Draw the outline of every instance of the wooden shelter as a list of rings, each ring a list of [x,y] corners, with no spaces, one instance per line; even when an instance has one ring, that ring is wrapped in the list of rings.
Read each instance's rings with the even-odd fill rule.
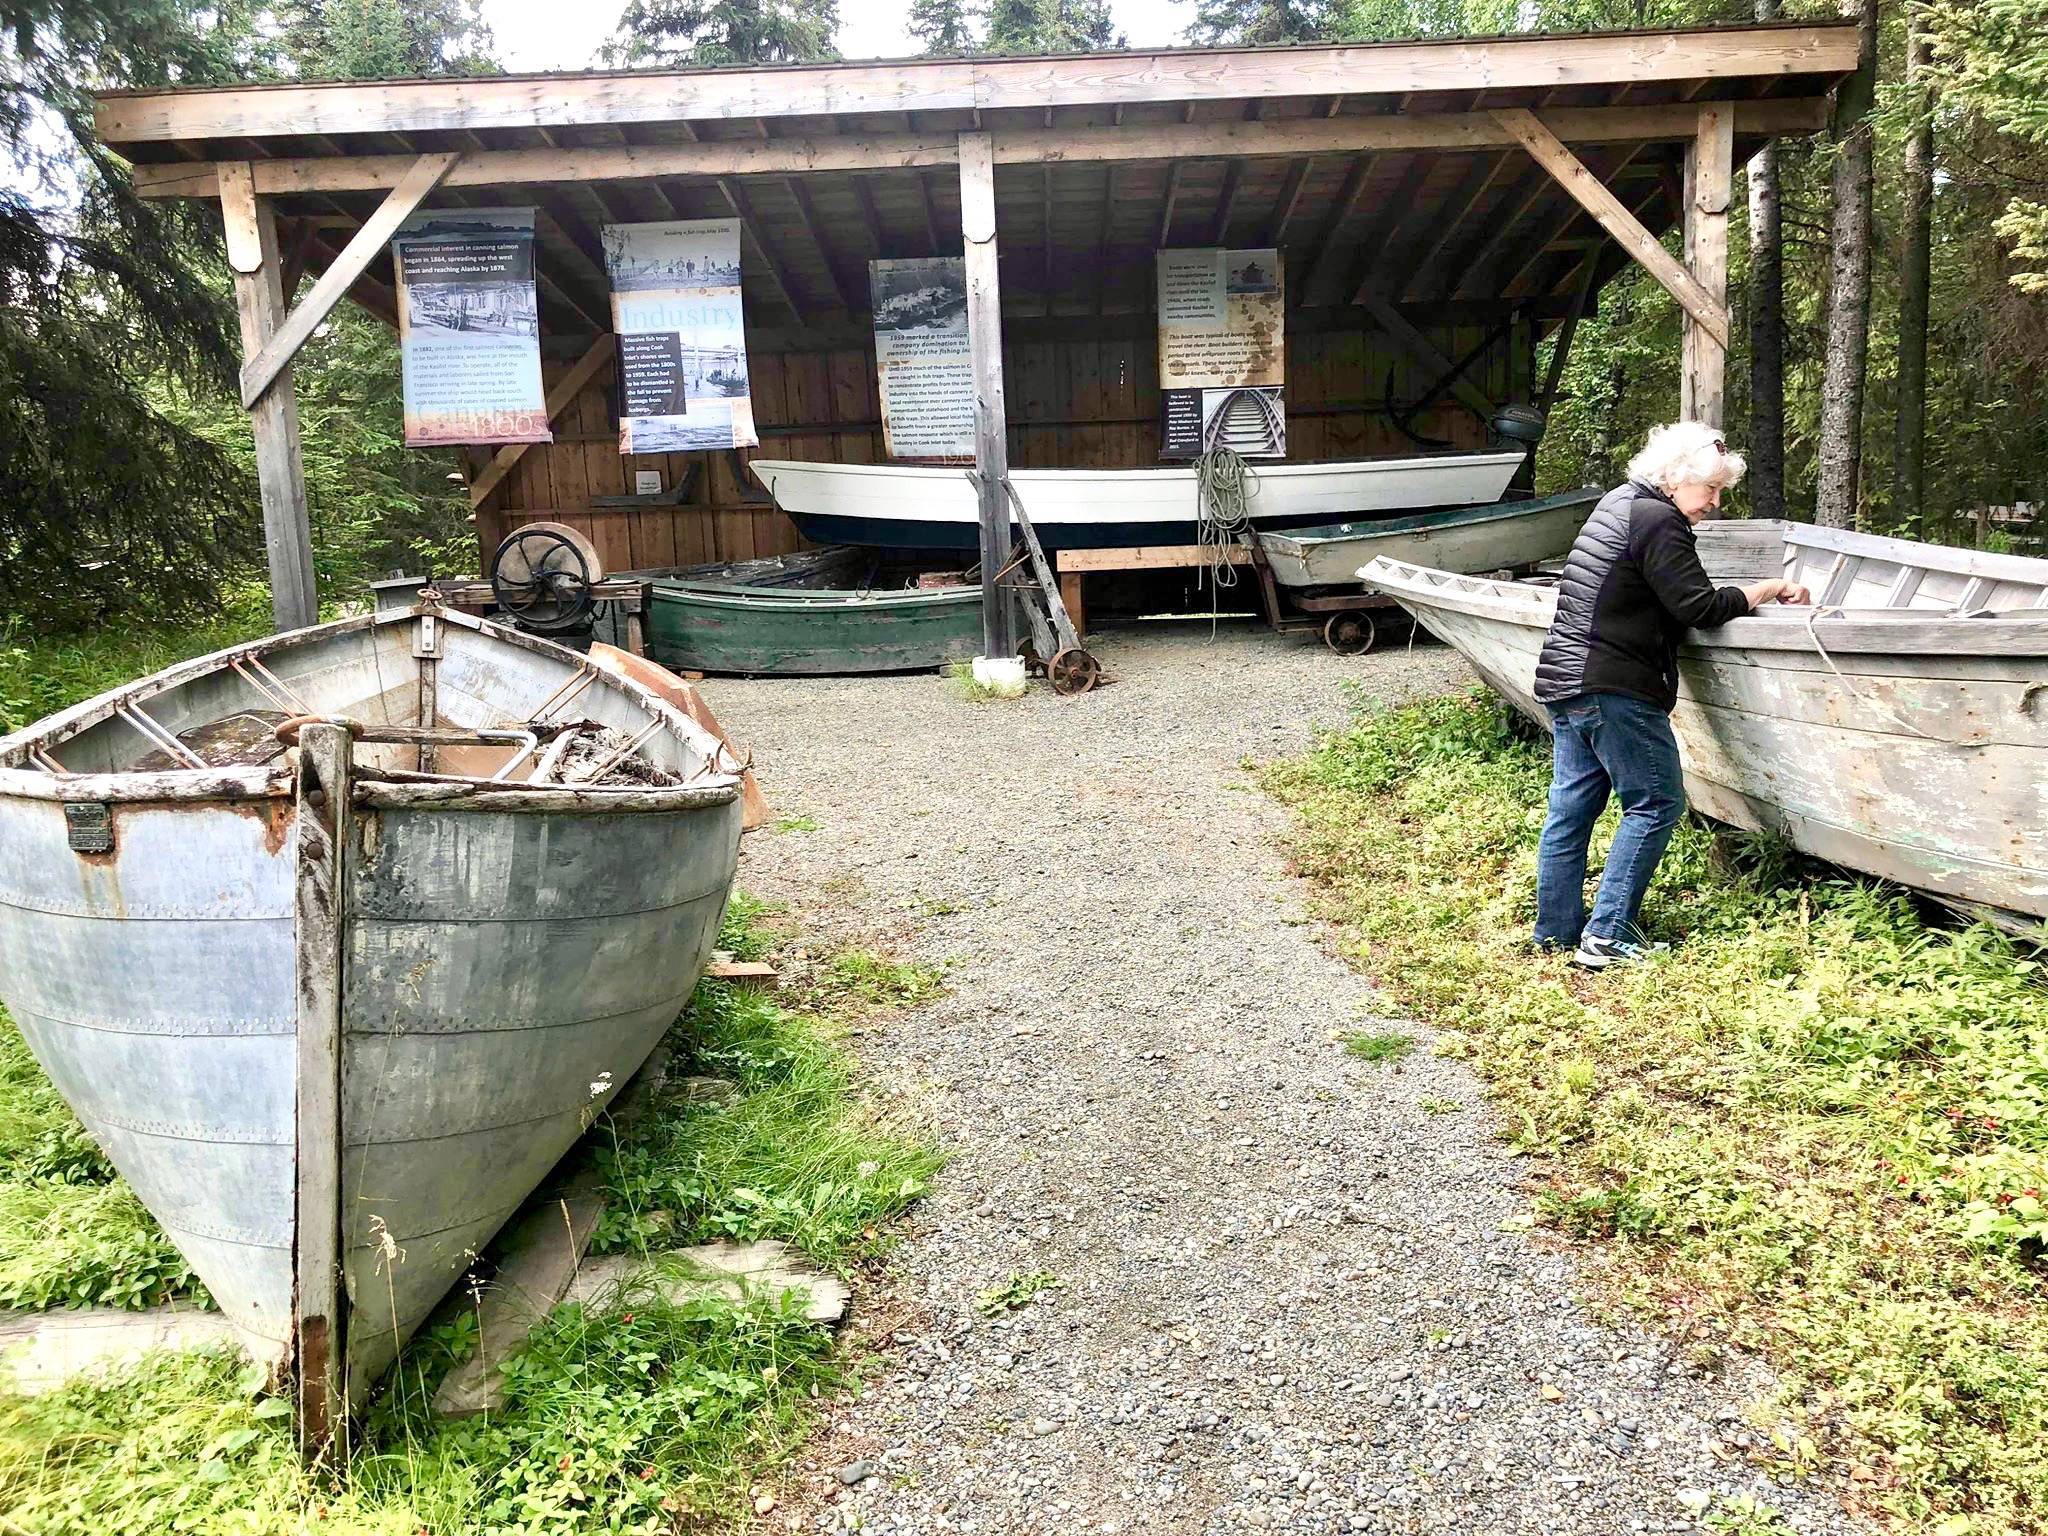
[[[97,102],[98,132],[129,161],[144,196],[219,199],[237,288],[279,625],[310,623],[316,611],[290,366],[298,348],[344,295],[392,319],[391,232],[416,207],[534,205],[540,210],[539,286],[552,445],[467,451],[463,460],[484,549],[517,523],[545,516],[581,526],[613,569],[746,557],[797,547],[795,531],[749,483],[738,453],[620,457],[603,224],[730,216],[743,222],[744,298],[763,456],[871,461],[882,453],[866,268],[869,258],[966,253],[988,571],[1010,537],[998,486],[1008,464],[1136,466],[1158,462],[1154,251],[1172,246],[1279,246],[1287,268],[1289,457],[1312,460],[1408,451],[1417,436],[1474,448],[1501,403],[1552,399],[1560,365],[1534,378],[1536,342],[1557,330],[1562,345],[1604,282],[1634,259],[1683,305],[1682,410],[1719,420],[1728,334],[1727,219],[1734,163],[1770,137],[1823,129],[1835,85],[1857,66],[1853,25],[1803,24],[1314,46],[109,92]],[[1010,649],[999,604],[989,604],[990,655]],[[631,495],[637,468],[661,471],[659,495]],[[1682,227],[1684,260],[1661,242]]]

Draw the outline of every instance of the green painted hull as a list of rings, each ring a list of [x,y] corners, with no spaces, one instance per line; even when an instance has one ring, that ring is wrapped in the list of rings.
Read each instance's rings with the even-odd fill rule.
[[[983,634],[980,587],[880,592],[748,588],[727,584],[666,581],[652,581],[644,621],[647,653],[664,666],[713,673],[773,675],[816,675],[928,670],[979,654]]]

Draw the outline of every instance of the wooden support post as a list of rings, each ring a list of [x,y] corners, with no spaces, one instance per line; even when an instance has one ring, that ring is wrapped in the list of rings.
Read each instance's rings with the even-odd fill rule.
[[[274,623],[281,632],[317,622],[318,606],[296,405],[289,366],[279,370],[275,383],[249,406],[271,581]],[[285,318],[282,271],[273,209],[255,194],[252,168],[248,162],[228,162],[219,167],[219,184],[229,263],[233,271],[244,364],[260,355]]]
[[[1010,518],[1004,490],[1008,477],[1005,404],[1002,373],[1000,299],[991,135],[972,132],[959,135],[959,169],[971,360],[975,389],[976,460],[980,517],[980,556],[984,610],[984,654],[991,659],[1016,655],[1010,612],[996,578],[1009,560]]]
[[[1697,134],[1685,149],[1684,251],[1687,267],[1706,294],[1725,310],[1727,289],[1729,205],[1732,197],[1734,113],[1728,102],[1701,106]],[[1683,318],[1680,418],[1719,426],[1725,424],[1726,337],[1716,338],[1689,314]]]
[[[346,1342],[341,1215],[341,1151],[343,868],[350,828],[351,741],[343,725],[311,723],[301,729],[296,779],[295,933],[296,965],[296,1184],[293,1335],[300,1448],[309,1461],[323,1454],[347,1413],[344,1379]]]
[[[1725,349],[1729,335],[1729,317],[1724,300],[1709,293],[1686,266],[1676,260],[1599,178],[1532,112],[1525,109],[1499,109],[1490,114],[1531,153],[1616,241],[1670,292],[1696,324]]]

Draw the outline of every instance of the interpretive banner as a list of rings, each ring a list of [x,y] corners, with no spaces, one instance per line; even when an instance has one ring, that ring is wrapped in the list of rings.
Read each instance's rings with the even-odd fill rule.
[[[551,441],[540,362],[533,209],[462,209],[416,213],[401,224],[392,242],[401,350],[404,438],[408,446],[472,443],[545,443]]]
[[[741,287],[740,221],[729,219],[604,226],[601,239],[613,291],[613,317],[618,339],[622,455],[750,447],[758,443],[750,396]]]
[[[1282,458],[1286,452],[1285,412],[1284,299],[1280,253],[1273,249],[1233,250],[1211,248],[1157,252],[1157,271],[1163,458],[1191,458],[1215,448],[1230,448],[1246,458]]]
[[[974,391],[968,328],[965,264],[961,257],[870,261],[870,277],[879,388],[887,455],[898,458],[972,459],[975,449]]]

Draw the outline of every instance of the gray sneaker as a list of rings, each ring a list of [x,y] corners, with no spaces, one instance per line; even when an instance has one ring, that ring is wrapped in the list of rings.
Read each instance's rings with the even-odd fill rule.
[[[1668,944],[1660,943],[1647,945],[1584,933],[1573,957],[1574,963],[1584,968],[1598,970],[1620,963],[1632,963],[1641,961],[1653,951],[1668,949]]]

